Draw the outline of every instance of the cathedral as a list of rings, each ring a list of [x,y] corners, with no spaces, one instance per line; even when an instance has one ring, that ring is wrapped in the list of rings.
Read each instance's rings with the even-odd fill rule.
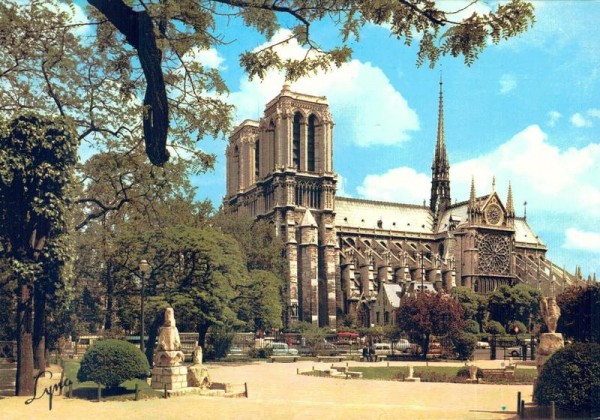
[[[560,292],[564,287],[576,281],[575,277],[546,259],[546,247],[527,223],[526,217],[516,217],[510,184],[504,195],[494,188],[479,196],[473,179],[468,200],[451,202],[450,169],[444,136],[443,93],[440,81],[438,126],[432,165],[431,197],[429,206],[375,201],[336,196],[337,177],[333,168],[333,121],[326,98],[293,92],[287,83],[278,95],[266,105],[263,117],[258,121],[246,120],[235,128],[226,150],[227,183],[224,207],[228,213],[268,220],[284,242],[289,271],[285,315],[287,326],[299,321],[334,327],[348,318],[360,326],[392,325],[402,297],[423,290],[446,292],[457,286],[468,287],[480,294],[492,293],[500,285],[512,285],[522,282],[532,285],[547,295]]]

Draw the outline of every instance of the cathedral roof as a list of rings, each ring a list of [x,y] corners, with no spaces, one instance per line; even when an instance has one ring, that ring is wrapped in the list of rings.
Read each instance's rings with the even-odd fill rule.
[[[343,231],[344,227],[351,228],[363,228],[371,230],[393,231],[415,233],[431,234],[433,227],[433,216],[430,209],[422,206],[365,200],[343,197],[336,197],[336,218],[335,223],[339,230]]]
[[[439,223],[437,228],[437,232],[446,232],[450,225],[450,218],[458,222],[459,225],[466,222],[468,218],[468,202],[463,202],[452,206],[445,210],[443,214],[440,218]]]
[[[399,284],[393,283],[383,283],[382,285],[385,294],[392,307],[396,308],[400,308],[400,294],[403,288]]]
[[[524,218],[515,218],[514,227],[515,225],[515,241],[518,243],[524,243],[542,246],[544,245],[533,231]]]
[[[304,215],[300,224],[300,226],[306,226],[315,227],[318,225],[317,224],[312,213],[309,209],[306,209]]]

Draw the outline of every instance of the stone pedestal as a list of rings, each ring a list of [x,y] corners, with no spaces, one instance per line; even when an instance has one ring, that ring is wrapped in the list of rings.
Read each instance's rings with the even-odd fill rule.
[[[564,347],[564,342],[562,334],[558,333],[546,333],[541,335],[536,357],[536,364],[538,376],[539,376],[547,359],[555,352],[560,349]]]
[[[211,382],[209,374],[207,368],[201,365],[193,365],[188,368],[187,377],[187,383],[189,387],[193,387],[208,388],[211,386]]]
[[[188,369],[184,366],[173,366],[165,367],[155,366],[152,371],[152,388],[155,389],[161,390],[165,388],[170,391],[182,389],[187,387],[187,381]]]

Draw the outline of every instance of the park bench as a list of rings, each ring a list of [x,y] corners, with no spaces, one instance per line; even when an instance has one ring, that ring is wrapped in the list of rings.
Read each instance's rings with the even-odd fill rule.
[[[275,356],[270,356],[269,360],[270,360],[271,363],[278,362],[282,362],[287,363],[294,362],[298,361],[299,357],[300,356],[294,355],[277,355]]]
[[[511,365],[504,368],[494,369],[482,369],[484,379],[487,378],[501,378],[506,379],[513,378],[515,373],[516,365]]]
[[[346,379],[355,378],[362,378],[363,374],[362,372],[350,371],[348,367],[349,366],[338,366],[332,365],[330,369],[332,370],[330,371],[335,371],[339,374],[335,374],[331,376],[345,376]]]
[[[386,355],[374,355],[370,357],[372,357],[373,361],[377,362],[380,361],[384,361],[386,360],[388,356]],[[361,362],[364,362],[369,361],[368,358],[363,357],[365,356],[361,356],[360,359]]]
[[[321,362],[335,362],[333,361],[341,362],[346,359],[346,357],[342,355],[337,355],[339,356],[317,356],[318,361]]]

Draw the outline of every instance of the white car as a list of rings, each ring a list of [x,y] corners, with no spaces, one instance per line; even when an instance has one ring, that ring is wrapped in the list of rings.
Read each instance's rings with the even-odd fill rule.
[[[488,349],[490,348],[490,344],[487,342],[482,341],[478,341],[476,344],[476,348],[481,349]]]
[[[522,356],[522,347],[520,346],[512,346],[514,347],[509,347],[505,349],[505,354],[508,356],[521,358]],[[526,354],[528,358],[530,355],[530,349],[528,346],[526,349]]]
[[[395,350],[397,350],[401,352],[408,352],[417,347],[416,346],[415,344],[411,343],[406,339],[399,339],[398,341],[393,344],[394,351]]]

